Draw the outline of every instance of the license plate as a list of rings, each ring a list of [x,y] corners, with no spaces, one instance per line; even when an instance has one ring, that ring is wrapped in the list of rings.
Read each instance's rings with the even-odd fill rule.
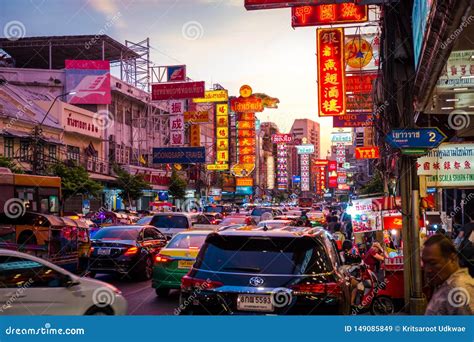
[[[98,255],[110,255],[110,249],[108,248],[100,248],[98,251]]]
[[[268,295],[238,295],[237,304],[237,309],[243,311],[255,311],[270,312],[274,311],[273,303],[272,305],[271,301],[271,297]]]
[[[195,261],[193,260],[179,260],[178,263],[178,268],[181,269],[189,269],[193,266]]]

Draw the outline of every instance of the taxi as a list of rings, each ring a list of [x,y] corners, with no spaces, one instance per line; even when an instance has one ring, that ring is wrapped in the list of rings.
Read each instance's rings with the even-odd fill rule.
[[[152,288],[155,289],[157,296],[166,297],[172,289],[180,289],[181,283],[181,278],[186,275],[193,265],[198,253],[206,238],[213,230],[206,230],[188,230],[177,233],[161,251],[155,258],[152,281]]]

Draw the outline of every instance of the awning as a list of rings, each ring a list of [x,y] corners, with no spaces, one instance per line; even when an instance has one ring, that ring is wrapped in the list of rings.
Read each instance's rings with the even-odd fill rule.
[[[31,135],[29,132],[25,132],[12,129],[5,129],[1,131],[0,135],[8,137],[12,137],[23,138],[31,137]]]
[[[92,172],[89,172],[89,175],[91,179],[102,181],[108,181],[112,182],[116,181],[116,178],[111,176],[101,174]]]

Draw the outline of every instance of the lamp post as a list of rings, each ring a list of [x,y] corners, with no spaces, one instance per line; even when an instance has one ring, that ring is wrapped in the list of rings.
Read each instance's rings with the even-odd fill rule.
[[[40,140],[42,139],[42,126],[45,120],[48,116],[56,101],[61,97],[70,95],[74,95],[76,92],[72,91],[74,92],[69,92],[62,94],[59,95],[55,97],[51,105],[39,124],[40,125],[35,125],[33,132],[33,151],[32,172],[35,176],[38,172],[38,168],[39,156],[38,158]]]

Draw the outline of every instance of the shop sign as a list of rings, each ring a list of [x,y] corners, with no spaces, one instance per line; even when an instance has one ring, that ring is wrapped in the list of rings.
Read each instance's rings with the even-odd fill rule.
[[[218,171],[222,171],[230,169],[228,164],[207,164],[206,167],[207,170]]]
[[[318,81],[318,91],[319,117],[340,115],[345,113],[346,109],[345,98],[345,90],[344,49],[344,28],[332,28],[330,29],[317,29],[317,59]]]
[[[401,230],[403,226],[402,223],[402,217],[401,215],[398,215],[394,216],[384,216],[383,219],[383,227],[385,230],[392,229],[399,229]]]
[[[95,123],[93,116],[89,116],[78,112],[74,112],[68,109],[64,109],[65,120],[64,121],[64,130],[68,132],[72,132],[81,134],[89,136],[96,138],[101,138],[102,132],[99,128]]]
[[[338,128],[347,128],[368,127],[373,126],[373,114],[362,114],[356,113],[358,114],[347,114],[333,117],[333,127]]]
[[[174,99],[184,99],[197,98],[204,97],[205,91],[205,81],[199,81],[197,82],[192,82],[170,83],[162,83],[152,84],[152,101],[160,101]]]
[[[417,173],[421,176],[426,176],[427,186],[430,187],[470,187],[474,186],[474,143],[443,143],[436,149],[429,151],[427,155],[417,159]]]
[[[302,154],[300,158],[301,178],[301,191],[309,191],[310,189],[310,178],[309,173],[310,159],[308,154]]]
[[[345,36],[345,44],[344,48],[345,54],[346,72],[361,71],[378,70],[380,62],[379,49],[380,51],[380,37],[376,34],[358,34],[354,35],[349,35]]]
[[[474,60],[472,57],[474,54],[474,50],[464,50],[460,51],[452,51],[444,68],[442,73],[437,82],[436,88],[470,87],[474,85]]]
[[[67,93],[71,93],[74,92],[74,94],[68,96],[68,103],[73,104],[111,104],[111,98],[110,61],[100,60],[65,60],[65,67],[66,89]]]
[[[249,177],[243,177],[241,178],[237,178],[236,181],[236,186],[253,186],[253,178]]]
[[[208,123],[209,121],[209,112],[207,111],[186,111],[188,112],[184,112],[184,120],[185,122],[196,123]]]
[[[171,66],[167,66],[166,68],[167,74],[167,82],[182,82],[186,81],[186,65],[175,65]]]
[[[249,113],[262,112],[264,109],[263,103],[261,99],[256,97],[252,97],[244,98],[240,97],[238,98],[233,98],[230,102],[232,111],[241,113],[245,113],[247,112]]]
[[[352,133],[350,132],[338,132],[336,133],[331,133],[331,142],[336,143],[340,142],[343,143],[352,143]]]
[[[380,158],[380,154],[379,149],[377,146],[367,146],[363,147],[356,147],[355,150],[355,155],[356,159],[375,159]]]
[[[318,26],[325,25],[356,23],[364,22],[368,20],[368,5],[357,5],[353,3],[344,3],[342,4],[329,4],[309,6],[304,6],[292,7],[292,27]]]
[[[290,134],[272,134],[271,139],[272,142],[277,144],[282,143],[288,143],[292,142],[292,135]]]
[[[310,144],[306,144],[304,145],[298,145],[296,146],[297,152],[297,154],[301,155],[310,154],[314,153],[315,150],[314,145]]]
[[[253,193],[253,187],[251,186],[236,186],[236,192],[234,192],[238,195],[252,195]]]
[[[201,146],[201,126],[193,124],[193,125],[190,126],[190,146],[194,147]]]
[[[231,173],[236,177],[245,177],[251,174],[255,167],[255,164],[234,164],[231,169]]]
[[[227,102],[228,100],[228,91],[224,89],[221,90],[217,90],[207,91],[206,90],[203,98],[197,98],[193,99],[194,104],[195,103],[201,103],[222,102]]]
[[[381,230],[381,226],[379,221],[379,213],[373,212],[372,199],[362,199],[358,200],[352,200],[352,217],[353,233],[362,233],[374,231]]]
[[[180,163],[184,164],[193,163],[204,163],[206,158],[205,147],[171,147],[167,148],[153,148],[153,164],[165,164]]]
[[[329,161],[326,159],[313,159],[312,164],[316,166],[325,166],[329,164]]]

